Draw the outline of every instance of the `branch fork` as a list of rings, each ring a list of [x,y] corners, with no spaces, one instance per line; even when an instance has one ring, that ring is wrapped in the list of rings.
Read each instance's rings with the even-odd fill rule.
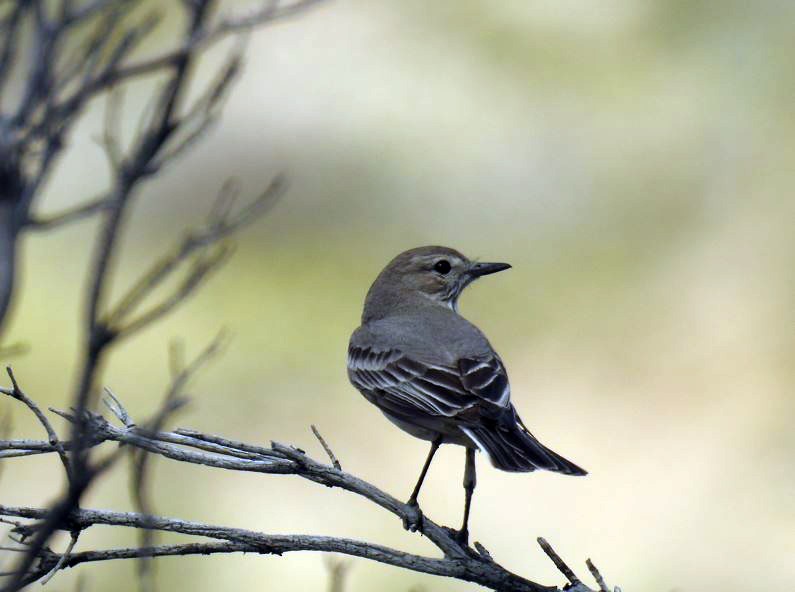
[[[450,577],[480,584],[488,588],[505,592],[552,592],[559,589],[541,585],[511,572],[497,563],[482,544],[476,542],[473,549],[456,541],[455,531],[424,517],[417,530],[431,541],[442,554],[441,558],[425,557],[367,542],[334,537],[299,535],[279,535],[180,520],[147,513],[115,512],[104,510],[73,509],[58,526],[57,530],[68,530],[73,536],[65,553],[57,553],[45,548],[38,551],[36,567],[28,575],[29,580],[52,578],[57,571],[83,563],[121,558],[144,559],[170,555],[251,553],[280,555],[292,551],[324,551],[365,558],[415,571]],[[273,442],[268,448],[186,429],[167,431],[137,426],[117,396],[108,390],[105,403],[121,425],[117,427],[98,413],[85,412],[85,420],[96,443],[115,442],[142,453],[164,457],[175,461],[226,470],[293,475],[329,487],[339,487],[360,496],[405,520],[416,510],[373,485],[341,469],[339,461],[316,427],[312,430],[329,458],[330,464],[321,463],[294,446]],[[216,539],[213,543],[182,543],[174,545],[142,545],[137,548],[74,552],[80,532],[98,524],[132,528],[145,532],[167,531]],[[11,530],[24,542],[36,533],[49,512],[42,508],[0,506],[0,515],[6,519],[19,518],[35,522],[17,524]],[[570,583],[563,589],[575,592],[592,592],[541,537],[538,543]],[[5,441],[4,448],[40,454],[56,452],[56,447],[48,441]],[[602,592],[607,590],[601,575],[589,559],[588,566]],[[74,412],[53,411],[71,423],[78,421]],[[63,442],[63,449],[71,449],[71,442]]]

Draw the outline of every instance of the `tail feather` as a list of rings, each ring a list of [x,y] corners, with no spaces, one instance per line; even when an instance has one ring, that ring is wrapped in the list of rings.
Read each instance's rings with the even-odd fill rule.
[[[587,475],[586,471],[543,445],[529,432],[514,411],[511,421],[500,421],[492,426],[469,426],[463,429],[487,456],[495,467],[501,470],[513,472],[529,472],[540,469],[576,476]]]

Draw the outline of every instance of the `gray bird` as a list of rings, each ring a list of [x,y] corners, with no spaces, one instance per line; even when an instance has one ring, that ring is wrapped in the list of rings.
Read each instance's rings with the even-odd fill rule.
[[[367,294],[360,327],[351,336],[348,354],[348,375],[352,384],[392,422],[411,435],[431,442],[431,448],[415,487],[407,503],[418,510],[417,498],[435,452],[442,443],[458,444],[466,448],[464,478],[465,500],[463,523],[456,535],[460,543],[467,544],[470,507],[475,484],[475,450],[483,452],[497,469],[514,472],[528,472],[541,469],[572,475],[585,475],[586,471],[544,446],[527,430],[510,401],[510,388],[504,364],[482,332],[458,313],[458,299],[463,290],[477,278],[511,268],[509,264],[471,261],[456,250],[439,246],[426,246],[407,251],[394,258],[377,277]]]

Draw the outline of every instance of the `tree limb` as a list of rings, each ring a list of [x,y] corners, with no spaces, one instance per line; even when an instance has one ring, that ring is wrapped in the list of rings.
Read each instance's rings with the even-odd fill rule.
[[[177,545],[76,553],[62,563],[68,567],[82,562],[126,558],[135,558],[207,552],[219,553],[244,552],[279,554],[291,551],[326,551],[361,557],[412,570],[477,583],[492,589],[507,592],[551,592],[559,589],[535,583],[509,571],[497,563],[478,542],[473,550],[455,539],[455,531],[424,517],[418,529],[442,552],[441,558],[419,556],[372,543],[331,537],[298,535],[276,535],[137,513],[74,509],[58,524],[60,530],[81,531],[97,524],[172,532],[221,540],[226,543],[207,547]],[[117,400],[114,406],[117,415],[124,420],[122,426],[115,426],[98,414],[89,413],[86,418],[96,439],[120,443],[176,461],[226,470],[293,475],[327,486],[345,489],[387,510],[402,521],[412,517],[415,510],[372,484],[333,466],[316,461],[298,448],[273,442],[270,447],[244,443],[191,430],[155,431],[137,427]],[[582,583],[542,538],[538,542],[570,582],[569,590],[588,592],[589,588]],[[39,508],[0,506],[0,516],[44,521],[50,512]],[[0,443],[0,450],[28,450],[38,453],[54,452],[54,447],[45,441],[16,440]],[[39,551],[38,573],[51,569],[58,559],[48,551]],[[16,525],[12,531],[25,538],[35,535],[41,523]],[[72,423],[76,421],[72,412],[55,412]],[[70,442],[63,442],[64,448],[70,448]]]

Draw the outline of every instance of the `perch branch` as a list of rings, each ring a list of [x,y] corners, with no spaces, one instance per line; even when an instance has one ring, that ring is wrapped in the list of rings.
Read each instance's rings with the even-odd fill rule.
[[[480,584],[494,590],[506,592],[553,592],[558,588],[544,586],[515,574],[498,564],[480,544],[473,549],[459,543],[453,530],[424,517],[419,529],[442,553],[442,558],[425,557],[371,543],[331,537],[298,535],[275,535],[154,516],[146,513],[129,513],[75,508],[59,523],[58,530],[81,531],[96,524],[173,532],[222,540],[213,547],[147,545],[137,549],[120,549],[74,553],[62,565],[68,567],[84,562],[120,558],[140,558],[208,551],[215,553],[246,552],[272,554],[310,550],[332,552],[366,558],[415,571],[449,577]],[[123,425],[115,426],[98,414],[86,412],[86,420],[96,440],[119,443],[176,461],[221,469],[250,472],[293,475],[327,486],[345,489],[385,509],[403,521],[410,516],[413,509],[375,486],[334,466],[316,461],[298,448],[273,442],[270,447],[244,443],[191,430],[159,431],[137,427],[119,402],[109,401]],[[538,542],[577,592],[589,591],[543,538]],[[46,520],[48,510],[23,507],[0,506],[0,516],[38,521]],[[7,450],[29,450],[36,453],[54,452],[54,447],[45,441],[17,440],[3,443],[1,447]],[[42,577],[45,570],[50,571],[60,558],[49,550],[40,549],[35,573]],[[35,536],[42,522],[15,525],[12,531],[23,538]],[[56,411],[58,415],[74,423],[74,412]],[[63,442],[64,449],[70,449],[70,442]]]

